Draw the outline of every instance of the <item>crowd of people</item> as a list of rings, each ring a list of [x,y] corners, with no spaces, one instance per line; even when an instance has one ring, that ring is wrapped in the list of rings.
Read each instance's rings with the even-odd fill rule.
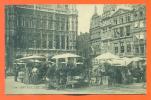
[[[145,65],[139,66],[135,66],[131,65],[127,66],[117,66],[111,65],[107,63],[103,64],[100,64],[96,69],[92,70],[92,79],[91,84],[94,85],[108,84],[109,86],[119,84],[129,84],[134,82],[138,83],[141,82],[145,82],[146,80],[146,67]],[[105,82],[106,80],[106,84]]]
[[[14,77],[15,75],[14,79],[15,81],[19,81],[26,84],[37,84],[42,82],[43,80],[43,75],[44,77],[48,68],[48,65],[45,63],[27,63],[23,66],[24,65],[17,65],[17,63],[14,69]]]
[[[146,66],[137,66],[135,67],[131,65],[129,66],[124,67],[120,66],[113,66],[107,63],[101,64],[95,69],[93,69],[93,67],[86,64],[80,64],[76,65],[75,63],[69,63],[71,62],[65,63],[60,63],[57,65],[54,63],[42,62],[44,63],[28,63],[27,62],[26,67],[21,67],[18,65],[15,66],[14,73],[14,79],[15,81],[19,81],[26,84],[33,84],[46,83],[46,86],[49,88],[60,88],[73,87],[73,84],[78,84],[80,87],[80,85],[78,82],[82,83],[82,81],[84,85],[88,84],[89,85],[99,85],[108,84],[108,86],[112,86],[118,84],[129,84],[135,82],[145,82],[146,80]]]
[[[70,63],[70,62],[66,64],[64,63],[59,63],[58,66],[54,63],[51,63],[45,62],[43,63],[27,63],[26,67],[20,67],[19,65],[15,66],[15,70],[14,71],[15,75],[14,79],[15,81],[19,81],[26,84],[33,84],[46,83],[47,87],[50,88],[66,87],[72,85],[72,83],[70,84],[76,75],[77,76],[82,76],[84,78],[85,75],[83,73],[85,72],[82,70],[86,69],[82,66],[84,65],[79,64],[77,65],[73,63]]]

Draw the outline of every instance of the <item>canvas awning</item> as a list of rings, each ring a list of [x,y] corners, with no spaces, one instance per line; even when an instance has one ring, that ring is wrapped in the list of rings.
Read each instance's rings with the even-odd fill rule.
[[[119,59],[119,57],[111,53],[107,52],[108,53],[105,53],[96,57],[95,59],[98,60],[104,60],[115,59]]]
[[[138,57],[134,57],[130,59],[135,62],[145,60],[144,58]]]
[[[33,55],[35,56],[30,56],[17,59],[15,60],[18,61],[23,60],[27,60],[36,59],[34,60],[39,59],[43,59],[47,58],[43,56],[39,56]]]
[[[69,53],[64,53],[66,54],[61,54],[53,56],[52,59],[56,59],[65,58],[77,58],[82,56],[80,56],[75,54]]]
[[[120,66],[127,66],[133,61],[131,59],[127,58],[122,58],[118,59],[113,59],[109,61],[108,61],[111,65]]]

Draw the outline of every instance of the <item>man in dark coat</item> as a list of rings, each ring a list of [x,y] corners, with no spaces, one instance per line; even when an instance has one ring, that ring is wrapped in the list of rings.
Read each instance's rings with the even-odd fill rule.
[[[14,71],[14,81],[17,82],[18,74],[19,70],[19,66],[17,65],[16,64]]]

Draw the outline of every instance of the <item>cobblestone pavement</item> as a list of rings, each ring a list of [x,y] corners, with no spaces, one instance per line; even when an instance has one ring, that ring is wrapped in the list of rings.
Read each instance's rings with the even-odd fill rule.
[[[33,85],[28,85],[18,82],[14,82],[13,77],[7,77],[5,83],[6,81],[5,87],[6,85],[5,92],[7,94],[144,94],[146,93],[146,89],[143,85],[145,84],[143,83],[136,83],[129,85],[120,85],[112,87],[104,86],[94,86],[82,88],[66,89],[54,90],[56,89],[48,89],[50,90],[46,89],[46,88],[45,84]]]

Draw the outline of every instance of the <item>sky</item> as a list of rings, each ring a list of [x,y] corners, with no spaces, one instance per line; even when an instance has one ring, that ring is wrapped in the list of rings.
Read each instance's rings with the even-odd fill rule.
[[[94,13],[95,5],[97,7],[97,11],[98,15],[101,15],[103,11],[103,4],[95,4],[97,5],[93,4],[79,4],[81,5],[76,5],[78,12],[78,35],[81,31],[82,33],[89,32],[90,22],[91,18]],[[122,4],[121,4],[116,7],[119,8],[129,9],[128,5]]]
[[[99,5],[85,4],[81,5],[83,4],[79,5],[77,5],[78,15],[78,33],[83,32],[84,33],[85,32],[89,32],[90,22],[90,20],[92,16],[94,13],[95,5],[97,7],[97,11],[99,15],[102,13],[103,5]]]

